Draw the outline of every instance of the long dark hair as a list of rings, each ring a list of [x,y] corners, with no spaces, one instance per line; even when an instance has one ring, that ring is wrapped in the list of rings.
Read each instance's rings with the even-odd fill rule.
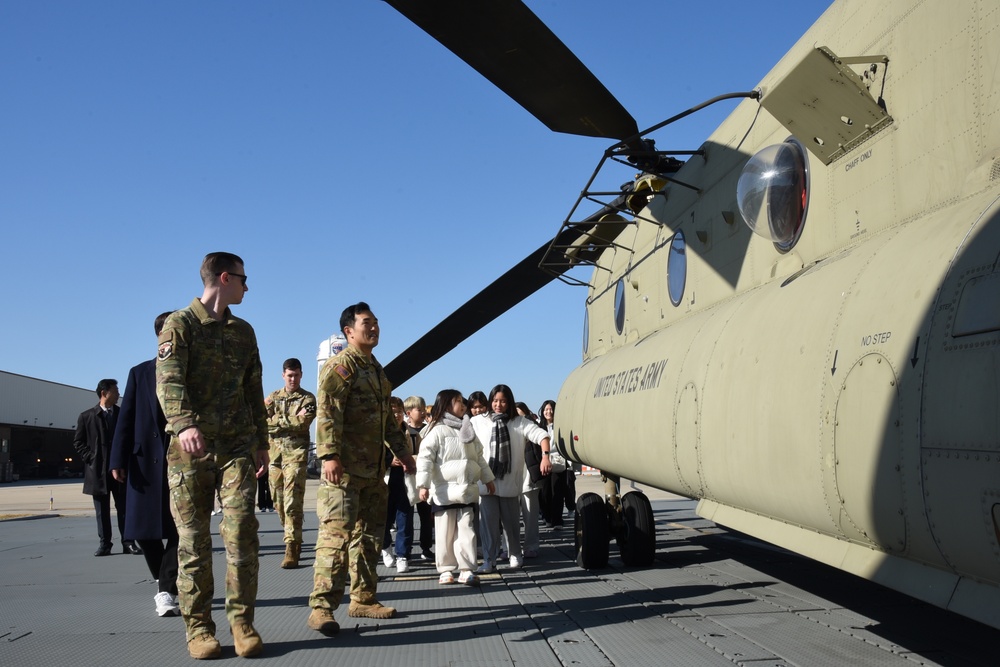
[[[543,402],[543,403],[538,412],[539,423],[543,428],[547,428],[549,424],[546,419],[544,415],[544,411],[546,406],[551,405],[553,412],[553,419],[556,407],[556,402],[553,400],[547,400]]]
[[[449,412],[449,409],[455,398],[463,396],[460,391],[453,389],[446,389],[438,392],[431,413],[431,428],[443,421],[444,415]]]
[[[488,400],[488,407],[492,413],[492,403],[497,393],[503,393],[507,401],[507,406],[506,415],[508,420],[513,419],[517,416],[514,396],[509,386],[502,384],[497,384],[490,392]]]
[[[518,401],[520,402],[515,403],[515,407],[519,414],[524,417],[530,420],[535,421],[533,417],[534,414],[527,405],[526,403]]]

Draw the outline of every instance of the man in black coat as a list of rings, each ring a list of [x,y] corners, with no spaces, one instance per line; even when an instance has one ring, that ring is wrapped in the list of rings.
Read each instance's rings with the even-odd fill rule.
[[[97,386],[96,392],[100,400],[97,406],[79,414],[73,445],[84,462],[84,480],[83,493],[93,497],[97,521],[100,546],[94,556],[105,556],[111,554],[112,534],[110,515],[110,501],[113,496],[117,516],[119,531],[122,541],[124,553],[142,554],[140,548],[125,538],[126,499],[123,485],[112,478],[109,473],[109,454],[119,413],[117,403],[119,396],[117,381],[113,379],[102,379]]]
[[[114,479],[125,484],[128,509],[124,534],[128,539],[138,541],[152,576],[158,581],[158,593],[153,597],[158,616],[176,616],[180,613],[177,601],[177,557],[178,533],[170,512],[166,476],[165,453],[169,441],[165,433],[166,421],[156,396],[155,358],[136,365],[130,371],[110,453],[110,468]],[[155,318],[154,329],[158,336],[170,311]]]

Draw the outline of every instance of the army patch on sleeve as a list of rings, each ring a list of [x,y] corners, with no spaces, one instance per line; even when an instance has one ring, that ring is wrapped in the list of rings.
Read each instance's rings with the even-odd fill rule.
[[[346,380],[350,378],[351,372],[349,369],[342,365],[337,365],[333,370],[344,379]]]
[[[157,357],[159,361],[164,361],[168,359],[172,354],[172,342],[168,341],[160,344],[158,348],[158,352]]]

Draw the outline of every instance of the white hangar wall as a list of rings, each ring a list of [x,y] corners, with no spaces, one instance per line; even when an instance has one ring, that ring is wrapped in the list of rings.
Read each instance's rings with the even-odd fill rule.
[[[84,410],[97,404],[98,400],[95,389],[85,389],[15,374],[0,370],[0,424],[23,425],[47,428],[75,429],[78,415]],[[124,386],[120,385],[120,389],[124,392]]]
[[[0,370],[0,482],[9,482],[21,479],[64,477],[76,477],[82,475],[82,464],[72,446],[72,442],[78,415],[98,402],[95,390],[76,387],[7,372]]]

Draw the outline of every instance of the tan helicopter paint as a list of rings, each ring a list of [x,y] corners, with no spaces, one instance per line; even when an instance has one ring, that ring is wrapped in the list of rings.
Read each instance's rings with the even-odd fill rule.
[[[700,499],[701,515],[1000,628],[1000,169],[1000,7],[984,0],[870,3],[852,0],[835,3],[760,84],[764,96],[821,45],[840,57],[886,55],[871,81],[874,95],[882,91],[892,123],[828,163],[809,153],[809,203],[805,228],[795,248],[784,254],[744,226],[736,201],[736,183],[747,159],[765,146],[785,141],[798,128],[785,126],[751,100],[741,104],[676,176],[702,192],[669,185],[618,239],[628,249],[608,249],[594,272],[588,298],[589,338],[583,364],[566,380],[559,397],[557,444],[583,463],[631,479]],[[687,277],[681,304],[673,307],[667,294],[667,248],[678,229],[686,239]],[[625,326],[620,335],[614,325],[615,286],[620,278],[625,286]],[[823,111],[824,100],[801,100]]]

